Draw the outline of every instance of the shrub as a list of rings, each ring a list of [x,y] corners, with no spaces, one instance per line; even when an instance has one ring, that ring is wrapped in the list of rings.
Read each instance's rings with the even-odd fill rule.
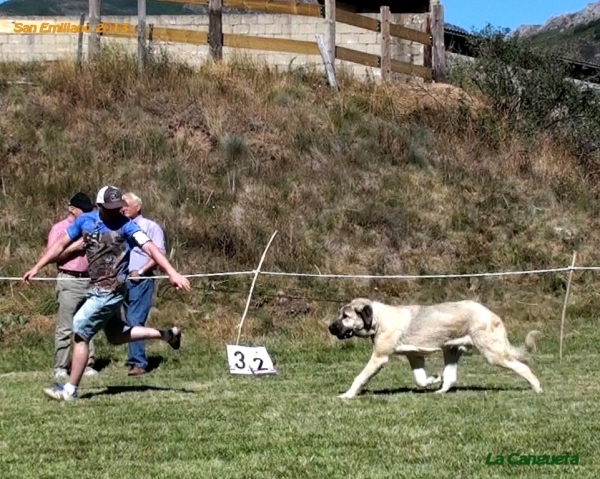
[[[466,89],[475,90],[485,96],[492,111],[502,122],[523,138],[534,138],[545,134],[578,157],[588,174],[594,176],[600,163],[600,90],[597,86],[568,79],[568,66],[557,51],[551,52],[534,47],[531,43],[517,37],[511,37],[504,31],[487,27],[471,43],[478,53],[476,62],[460,62],[451,72],[452,81]]]

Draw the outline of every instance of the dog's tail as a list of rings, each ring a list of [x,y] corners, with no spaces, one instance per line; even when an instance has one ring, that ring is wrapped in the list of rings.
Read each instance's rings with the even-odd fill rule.
[[[537,346],[536,339],[542,335],[541,331],[533,330],[526,335],[524,345],[516,347],[512,347],[513,354],[519,361],[527,363],[532,353],[536,352]]]

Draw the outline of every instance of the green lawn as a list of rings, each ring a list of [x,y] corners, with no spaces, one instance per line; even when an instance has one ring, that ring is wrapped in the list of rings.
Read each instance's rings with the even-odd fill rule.
[[[443,396],[413,390],[412,374],[405,360],[391,362],[369,386],[366,394],[350,402],[338,399],[368,359],[370,342],[353,339],[344,344],[323,343],[304,346],[280,339],[265,341],[279,371],[279,376],[256,378],[229,375],[224,346],[214,348],[188,337],[178,353],[154,344],[150,354],[165,357],[159,369],[143,378],[127,379],[123,365],[125,348],[112,348],[100,342],[100,353],[112,360],[98,378],[84,378],[80,400],[75,403],[56,403],[43,396],[42,388],[52,383],[48,366],[52,353],[50,341],[0,351],[0,475],[1,479],[51,478],[219,478],[395,478],[600,477],[599,445],[600,417],[598,413],[600,356],[595,350],[596,340],[586,341],[583,353],[576,350],[576,338],[594,330],[590,327],[569,336],[564,360],[559,364],[556,340],[542,339],[533,367],[544,388],[543,395],[535,395],[524,380],[509,372],[488,365],[479,354],[464,358],[459,369],[460,390]],[[579,466],[486,466],[486,456],[515,453],[541,455],[578,454]],[[427,366],[431,372],[441,372],[441,358],[437,355]]]

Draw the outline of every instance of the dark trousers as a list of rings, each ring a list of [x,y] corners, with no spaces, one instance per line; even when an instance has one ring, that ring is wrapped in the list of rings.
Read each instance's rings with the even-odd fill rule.
[[[127,324],[130,326],[145,326],[148,315],[152,305],[154,284],[154,280],[150,279],[144,279],[138,282],[127,281],[127,293],[124,303],[124,308]],[[128,344],[128,357],[127,364],[130,366],[137,366],[143,369],[147,369],[148,363],[145,351],[145,341],[136,341]]]

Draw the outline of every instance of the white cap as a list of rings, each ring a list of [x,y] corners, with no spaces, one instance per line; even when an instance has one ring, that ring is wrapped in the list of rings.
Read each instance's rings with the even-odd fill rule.
[[[119,209],[124,206],[126,206],[126,202],[122,198],[123,196],[121,192],[117,187],[111,186],[103,186],[99,191],[96,199],[96,203],[107,209]]]

